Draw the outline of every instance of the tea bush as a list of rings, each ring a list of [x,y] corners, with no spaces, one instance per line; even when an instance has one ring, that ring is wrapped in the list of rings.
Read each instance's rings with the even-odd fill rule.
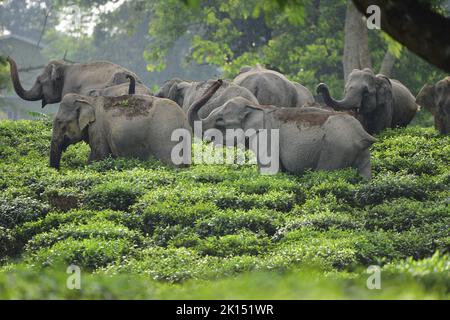
[[[307,298],[324,289],[331,297],[374,297],[357,285],[363,283],[367,265],[381,265],[387,274],[383,280],[399,287],[387,289],[379,297],[407,297],[401,289],[410,290],[419,297],[449,297],[448,257],[450,245],[450,137],[438,135],[434,129],[414,127],[384,131],[372,148],[373,179],[365,182],[354,169],[332,171],[308,171],[298,176],[282,173],[272,176],[260,175],[255,165],[194,165],[188,168],[171,168],[155,160],[119,159],[108,158],[88,165],[89,146],[82,143],[71,147],[63,154],[60,171],[48,167],[51,126],[47,120],[32,121],[0,121],[0,297],[48,297],[53,289],[56,297],[86,298],[91,297],[123,298],[154,297],[222,297],[223,290],[210,291],[220,285],[230,289],[230,297],[252,297],[297,297],[298,285],[286,285],[297,276],[310,284]],[[82,293],[63,291],[55,283],[66,280],[66,267],[74,263],[84,270],[86,288]],[[7,279],[15,279],[17,289],[9,288]],[[234,277],[243,283],[240,291]],[[207,145],[199,144],[195,148],[208,149]],[[318,280],[315,284],[306,280]]]
[[[37,220],[39,218],[44,216],[48,211],[48,205],[31,198],[27,197],[18,197],[14,198],[8,197],[0,197],[0,226],[7,228],[11,228],[29,221]]]

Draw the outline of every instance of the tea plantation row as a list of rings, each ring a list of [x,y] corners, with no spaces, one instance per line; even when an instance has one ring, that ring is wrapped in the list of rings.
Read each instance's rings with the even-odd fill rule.
[[[0,298],[54,297],[59,298],[253,298],[318,298],[322,297],[355,298],[359,297],[448,298],[450,293],[450,137],[440,136],[432,129],[415,127],[387,131],[379,137],[372,150],[374,178],[370,182],[364,181],[352,169],[329,172],[308,172],[301,176],[288,175],[260,176],[255,165],[198,165],[181,169],[169,168],[155,161],[108,159],[87,166],[88,145],[71,146],[63,156],[61,172],[48,167],[51,126],[46,120],[35,121],[0,121]],[[370,264],[383,266],[385,289],[375,294],[366,288],[366,269]],[[66,268],[71,264],[79,265],[84,276],[83,290],[73,291],[66,289]]]

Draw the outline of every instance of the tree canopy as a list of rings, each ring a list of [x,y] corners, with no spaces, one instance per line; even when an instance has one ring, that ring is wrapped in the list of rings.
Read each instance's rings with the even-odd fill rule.
[[[78,30],[61,30],[60,23],[68,18],[67,9],[68,1],[36,1],[12,0],[1,7],[2,27],[16,34],[28,35],[37,40],[42,36],[42,40],[46,45],[45,54],[49,59],[65,57],[69,60],[78,62],[97,59],[110,60],[133,70],[151,87],[159,85],[169,78],[176,77],[199,80],[217,76],[233,77],[242,66],[260,64],[285,73],[288,77],[305,85],[312,90],[320,82],[327,82],[333,94],[340,94],[343,90],[345,74],[346,38],[346,21],[350,0],[226,0],[172,0],[136,1],[80,0],[69,3],[80,6],[82,17]],[[398,37],[386,28],[382,18],[382,27],[388,31],[367,30],[367,57],[376,72],[387,69],[393,77],[403,81],[415,94],[427,82],[433,82],[445,75],[442,71],[425,62],[396,41]],[[444,1],[432,1],[433,12],[444,12]],[[363,7],[362,1],[354,1],[360,11]]]

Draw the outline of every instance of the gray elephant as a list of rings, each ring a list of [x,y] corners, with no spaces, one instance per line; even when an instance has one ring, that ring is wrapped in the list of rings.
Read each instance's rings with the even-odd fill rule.
[[[168,81],[163,85],[156,96],[159,97],[168,98],[178,103],[186,113],[187,113],[191,106],[203,96],[209,87],[210,87],[217,81],[211,80],[201,82],[185,81],[176,78]],[[221,85],[214,93],[198,112],[201,117],[205,117],[218,107],[222,106],[225,102],[235,97],[243,97],[256,104],[259,102],[252,93],[247,89],[224,79]]]
[[[386,128],[405,127],[410,123],[418,110],[418,106],[415,101],[414,97],[408,89],[398,81],[390,79],[382,75],[375,75],[371,69],[358,70],[354,69],[350,74],[345,87],[345,96],[343,100],[337,101],[331,97],[328,88],[325,84],[320,84],[317,88],[317,93],[322,95],[325,102],[328,106],[340,111],[354,111],[358,119],[370,134],[377,134]]]
[[[246,131],[253,129],[256,136],[263,130],[279,129],[279,142],[275,147],[279,147],[279,160],[282,170],[293,173],[302,173],[305,169],[330,170],[348,167],[355,167],[362,176],[368,179],[371,177],[370,153],[369,148],[375,142],[374,138],[365,131],[360,123],[353,117],[347,114],[313,107],[293,108],[281,108],[273,106],[261,106],[241,97],[237,97],[227,101],[222,107],[215,109],[207,118],[200,118],[197,113],[198,107],[194,105],[189,111],[188,120],[191,125],[196,121],[201,121],[204,129],[219,128],[223,135],[227,135],[227,129],[242,129]],[[274,148],[269,152],[273,154]],[[240,142],[245,145],[245,140]],[[262,162],[258,159],[260,166]]]
[[[258,65],[254,68],[248,67],[243,67],[240,72],[240,74],[232,81],[235,83],[250,90],[255,95],[260,105],[272,105],[280,107],[302,107],[307,104],[314,103],[314,97],[308,89],[299,83],[292,82],[282,74],[273,70],[269,70]]]
[[[63,98],[58,111],[54,119],[50,155],[50,167],[59,168],[62,153],[69,145],[84,141],[89,144],[91,150],[89,158],[89,162],[103,159],[108,156],[119,157],[131,157],[145,160],[152,156],[168,164],[173,164],[171,157],[172,148],[179,142],[171,141],[171,136],[174,130],[179,129],[191,130],[184,112],[173,101],[146,95],[125,95],[114,97],[105,97],[101,96],[93,97],[76,94],[67,94]]]
[[[435,124],[435,128],[442,134],[450,134],[450,77],[446,77],[446,78],[438,82],[434,85],[425,85],[421,90],[416,98],[416,102],[431,112],[434,116]]]
[[[139,78],[132,72],[118,65],[104,61],[99,61],[80,64],[69,64],[63,61],[54,60],[49,62],[45,67],[43,72],[38,76],[34,84],[30,90],[25,90],[22,86],[20,82],[17,66],[14,60],[10,56],[7,59],[10,65],[10,70],[12,82],[15,90],[19,97],[25,100],[32,101],[42,100],[42,107],[50,103],[58,103],[67,93],[76,93],[84,95],[88,95],[91,90],[98,89],[102,89],[124,83],[128,83],[126,76],[131,75],[140,83]]]
[[[123,83],[115,85],[110,86],[102,89],[93,89],[88,92],[88,96],[108,96],[110,97],[123,95],[128,94],[148,95],[152,95],[151,90],[143,84],[138,82],[136,84],[136,79],[131,75],[126,75],[126,79],[130,81],[129,83]]]

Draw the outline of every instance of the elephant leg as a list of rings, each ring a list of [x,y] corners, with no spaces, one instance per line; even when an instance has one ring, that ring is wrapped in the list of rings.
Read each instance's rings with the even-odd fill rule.
[[[360,175],[366,179],[369,180],[371,179],[371,158],[369,149],[365,149],[367,150],[362,151],[357,157],[354,163],[353,167],[357,169]]]
[[[88,163],[92,163],[94,161],[98,161],[106,158],[110,156],[114,156],[109,147],[105,145],[99,146],[93,146],[92,143],[90,145],[91,149],[88,160]]]

